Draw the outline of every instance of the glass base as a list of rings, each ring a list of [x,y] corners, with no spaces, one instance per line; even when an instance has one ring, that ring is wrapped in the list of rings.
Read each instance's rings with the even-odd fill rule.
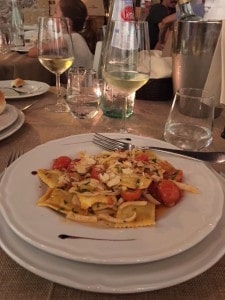
[[[62,113],[69,112],[69,108],[67,104],[61,103],[63,104],[50,104],[45,107],[45,110],[51,112]]]
[[[129,133],[134,134],[138,134],[138,132],[132,128],[121,128],[119,132],[123,134]]]
[[[108,117],[113,118],[121,119],[122,117],[122,111],[114,109],[115,110],[111,109],[113,110],[101,109],[103,110],[103,114]],[[133,113],[133,111],[128,111],[126,115],[126,118],[129,118]]]

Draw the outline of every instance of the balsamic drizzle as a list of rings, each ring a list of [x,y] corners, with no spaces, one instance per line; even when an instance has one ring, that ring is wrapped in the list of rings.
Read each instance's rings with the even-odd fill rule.
[[[82,236],[74,236],[65,234],[61,234],[57,236],[61,239],[82,239],[95,240],[110,241],[133,241],[136,240],[132,238],[128,239],[115,239],[99,238],[84,237]]]

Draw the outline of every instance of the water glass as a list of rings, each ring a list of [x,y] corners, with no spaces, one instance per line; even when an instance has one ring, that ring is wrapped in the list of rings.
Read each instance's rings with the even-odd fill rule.
[[[174,98],[165,127],[164,133],[164,137],[166,141],[176,146],[185,150],[199,150],[203,148],[208,146],[212,141],[212,135],[214,116],[214,97],[210,95],[208,91],[201,89],[188,88],[184,88],[177,91]]]
[[[67,91],[67,98],[71,99],[80,94],[80,87],[82,80],[83,80],[87,70],[85,68],[81,67],[71,67],[68,72]]]
[[[99,106],[102,89],[101,82],[98,78],[96,71],[91,69],[77,68],[71,68],[68,73],[67,92],[67,103],[69,107],[70,112],[74,117],[79,119],[94,118],[97,114],[99,110]]]

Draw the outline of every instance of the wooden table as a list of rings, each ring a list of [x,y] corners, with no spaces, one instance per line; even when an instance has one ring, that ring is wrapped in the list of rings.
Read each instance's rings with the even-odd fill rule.
[[[126,299],[131,300],[165,300],[196,299],[220,300],[225,299],[225,256],[218,261],[214,266],[202,274],[186,282],[170,287],[159,290],[152,291],[134,294],[108,294],[93,292],[83,291],[64,286],[42,278],[28,271],[15,262],[2,250],[0,250],[0,298],[5,300],[48,299],[111,300],[122,300]],[[14,104],[19,107],[23,106],[34,101],[36,102],[30,109],[25,112],[26,120],[22,128],[12,135],[4,140],[0,141],[0,171],[4,169],[4,164],[11,150],[19,147],[23,148],[25,152],[31,150],[36,146],[51,140],[75,134],[99,131],[100,132],[115,132],[119,130],[120,124],[120,120],[107,118],[101,115],[97,116],[94,120],[76,120],[69,114],[64,113],[60,114],[46,112],[42,109],[46,104],[55,101],[55,96],[51,91],[41,96],[27,99],[10,101],[10,103]],[[135,106],[135,113],[128,121],[128,126],[132,127],[140,135],[162,139],[163,128],[171,103],[172,102],[157,102],[137,100]],[[225,111],[215,120],[214,135],[214,139],[212,145],[207,149],[212,150],[225,151],[225,140],[220,137],[224,127]],[[215,166],[218,171],[225,171],[225,165]]]
[[[44,82],[50,85],[55,85],[55,76],[41,65],[41,64],[37,58],[28,57],[27,53],[21,53],[14,51],[12,51],[0,57],[0,80],[11,80],[20,77],[27,80],[32,80]]]

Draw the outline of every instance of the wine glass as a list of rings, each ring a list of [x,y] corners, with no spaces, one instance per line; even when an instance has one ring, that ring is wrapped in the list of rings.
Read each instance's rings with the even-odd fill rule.
[[[60,79],[60,75],[72,66],[74,60],[74,56],[73,45],[70,33],[68,19],[64,18],[48,17],[40,17],[39,21],[38,34],[38,58],[41,64],[48,70],[56,75],[57,100],[57,104],[48,105],[46,108],[47,110],[55,112],[65,112],[69,111],[68,107],[61,93]]]
[[[126,127],[127,99],[129,95],[137,90],[145,84],[150,79],[150,47],[149,38],[148,23],[144,21],[111,21],[105,45],[103,63],[103,72],[102,74],[106,82],[121,93],[124,97],[124,103],[122,119],[122,127],[120,130],[121,133],[126,133],[129,131]]]

